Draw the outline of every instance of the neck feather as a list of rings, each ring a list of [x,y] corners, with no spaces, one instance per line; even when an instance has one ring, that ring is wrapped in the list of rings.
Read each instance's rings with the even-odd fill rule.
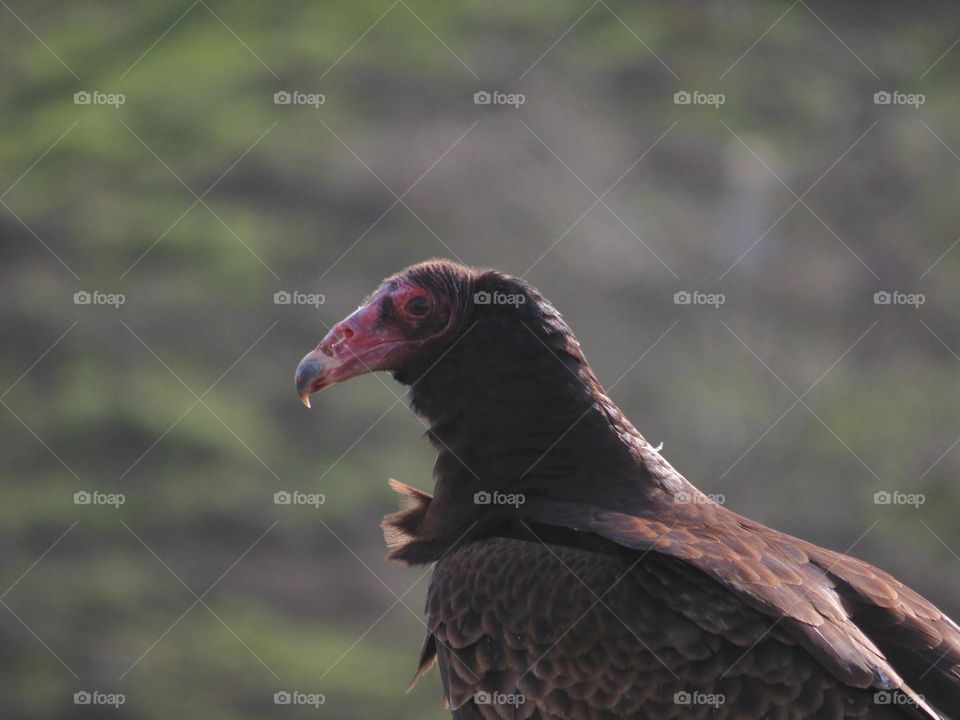
[[[485,307],[465,314],[457,336],[446,347],[395,374],[396,379],[411,386],[411,407],[429,423],[428,437],[437,450],[434,496],[400,489],[410,499],[406,509],[385,519],[384,528],[393,559],[413,563],[430,562],[456,543],[484,534],[495,534],[503,523],[522,517],[522,507],[492,507],[477,501],[477,497],[522,496],[526,499],[546,498],[636,514],[651,512],[671,493],[690,487],[628,421],[601,387],[571,332],[557,311],[526,285],[528,305],[512,308]]]

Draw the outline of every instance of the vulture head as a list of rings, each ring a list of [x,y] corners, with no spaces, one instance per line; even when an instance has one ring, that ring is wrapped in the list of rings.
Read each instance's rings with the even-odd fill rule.
[[[374,371],[390,371],[396,380],[411,387],[412,408],[434,424],[457,416],[474,425],[488,423],[503,427],[536,413],[536,425],[542,432],[547,411],[561,422],[588,410],[595,402],[608,402],[581,351],[579,344],[558,311],[524,280],[492,270],[476,269],[445,260],[431,260],[412,266],[384,280],[356,311],[337,323],[297,367],[295,382],[301,401],[310,408],[310,395],[328,386]]]
[[[391,371],[400,379],[414,376],[416,368],[427,365],[462,334],[472,313],[471,292],[477,274],[468,268],[448,262],[432,261],[416,265],[387,279],[349,316],[336,324],[313,351],[307,354],[297,368],[295,382],[302,402],[309,408],[311,394],[330,385],[373,371]]]
[[[523,378],[536,377],[537,396],[547,389],[567,395],[580,395],[583,401],[593,401],[595,380],[574,336],[555,308],[524,280],[492,270],[478,270],[445,260],[431,260],[412,266],[388,278],[352,314],[335,325],[314,350],[305,356],[296,371],[295,383],[302,402],[309,408],[309,396],[322,388],[372,371],[391,371],[397,381],[413,387],[414,408],[429,417],[432,411],[447,409],[468,398],[476,411],[493,396],[500,411],[517,410],[530,395],[531,384]]]

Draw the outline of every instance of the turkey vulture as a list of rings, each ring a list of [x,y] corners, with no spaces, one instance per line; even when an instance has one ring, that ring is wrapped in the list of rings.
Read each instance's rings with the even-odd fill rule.
[[[426,605],[428,631],[415,680],[437,663],[447,704],[454,718],[586,719],[651,718],[960,718],[960,627],[917,593],[870,564],[770,529],[718,505],[695,488],[630,423],[601,387],[571,330],[556,309],[523,279],[436,259],[413,266],[385,280],[361,307],[334,327],[296,369],[295,384],[304,404],[316,390],[367,372],[386,370],[409,389],[412,408],[428,423],[428,437],[437,450],[433,495],[393,480],[390,485],[406,499],[406,508],[385,518],[382,524],[391,559],[414,565],[435,563]]]

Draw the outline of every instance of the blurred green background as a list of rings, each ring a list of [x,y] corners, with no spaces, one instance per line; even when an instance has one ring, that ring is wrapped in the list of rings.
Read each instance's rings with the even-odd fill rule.
[[[444,718],[434,674],[404,697],[423,633],[424,569],[388,566],[377,523],[397,505],[388,476],[430,490],[432,455],[392,379],[367,377],[324,392],[309,413],[297,403],[291,377],[298,360],[384,276],[427,256],[446,256],[528,277],[566,315],[614,399],[687,478],[740,513],[884,567],[960,616],[958,321],[960,142],[960,14],[953,3],[612,2],[448,3],[62,2],[1,2],[0,265],[2,488],[0,492],[0,699],[5,717]],[[126,696],[120,709],[74,705],[73,693],[94,690]],[[275,691],[323,693],[321,708],[274,706]],[[274,504],[278,490],[324,494],[320,507]],[[124,494],[119,508],[74,502],[82,491]],[[722,293],[721,306],[676,304],[677,292]],[[474,103],[481,91],[524,94],[522,106]],[[875,292],[922,293],[923,305],[875,303]],[[323,304],[277,304],[274,293],[322,293]],[[923,493],[925,503],[875,503],[876,492]],[[713,104],[675,102],[677,92],[724,95]]]

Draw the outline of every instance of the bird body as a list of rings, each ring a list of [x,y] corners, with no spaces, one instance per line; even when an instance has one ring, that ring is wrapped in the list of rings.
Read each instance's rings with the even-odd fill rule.
[[[960,628],[926,600],[876,567],[765,527],[711,501],[678,473],[623,415],[600,385],[572,332],[555,308],[524,280],[443,261],[429,261],[388,278],[363,306],[335,327],[298,368],[296,382],[302,398],[323,387],[369,371],[387,370],[411,389],[411,405],[424,419],[437,452],[432,495],[392,480],[407,506],[383,520],[389,558],[410,564],[435,564],[427,601],[427,634],[417,675],[438,663],[446,702],[455,718],[615,719],[624,718],[873,718],[960,718]]]

